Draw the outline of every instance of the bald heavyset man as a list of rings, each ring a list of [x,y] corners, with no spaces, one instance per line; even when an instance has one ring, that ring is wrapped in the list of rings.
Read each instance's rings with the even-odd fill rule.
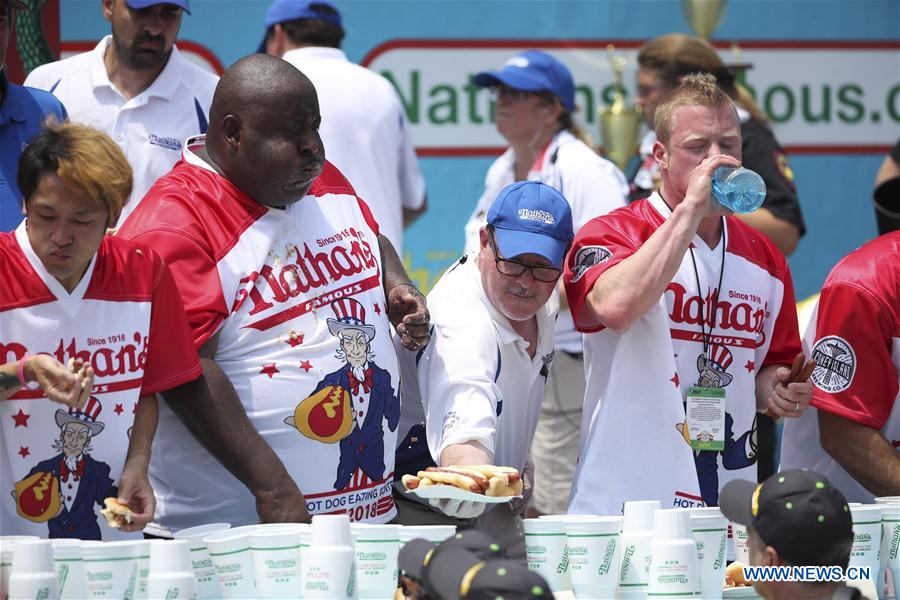
[[[428,342],[429,321],[424,299],[408,279],[394,249],[344,176],[326,160],[318,131],[320,119],[316,90],[307,78],[288,63],[265,54],[243,58],[223,74],[213,100],[208,134],[188,140],[182,160],[152,188],[119,235],[152,244],[170,265],[179,287],[214,400],[206,407],[179,401],[161,409],[158,448],[150,472],[160,503],[149,531],[160,536],[216,518],[238,525],[264,520],[302,521],[317,513],[348,512],[354,521],[386,522],[396,513],[390,493],[399,407],[399,374],[389,332],[391,322],[405,347],[416,351]]]

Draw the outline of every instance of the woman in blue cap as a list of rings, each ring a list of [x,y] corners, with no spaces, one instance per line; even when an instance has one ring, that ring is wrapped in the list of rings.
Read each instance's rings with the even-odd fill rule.
[[[502,188],[516,181],[527,180],[540,181],[560,191],[570,204],[575,232],[588,221],[625,205],[629,191],[625,177],[613,163],[602,158],[580,138],[581,133],[574,124],[575,86],[571,72],[563,63],[543,51],[527,50],[509,59],[500,70],[478,73],[473,80],[477,86],[493,88],[495,98],[495,125],[510,146],[491,166],[485,178],[485,189],[465,229],[467,254],[479,250],[479,229],[485,225],[487,210]],[[571,317],[563,301],[556,327],[556,354],[533,449],[535,464],[535,493],[532,504],[539,513],[564,513],[577,457],[581,411],[585,386],[581,335],[575,331]]]

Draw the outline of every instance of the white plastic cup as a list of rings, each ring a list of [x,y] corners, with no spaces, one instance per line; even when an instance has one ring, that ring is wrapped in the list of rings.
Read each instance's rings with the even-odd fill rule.
[[[148,581],[150,557],[150,540],[138,540],[139,545],[138,562],[138,575],[135,593],[135,600],[146,600],[148,597]]]
[[[272,524],[258,529],[250,536],[253,558],[257,594],[259,598],[295,598],[301,596],[301,531],[310,527],[308,525],[296,524]]]
[[[618,560],[619,550],[618,546],[623,517],[592,517],[565,521],[565,525],[571,586],[575,597],[589,599],[614,597],[618,581]]]
[[[50,540],[16,540],[13,550],[13,561],[9,579],[9,600],[25,600],[49,598],[59,598],[56,570],[53,560],[53,550]]]
[[[34,540],[41,539],[36,536],[18,535],[12,535],[8,536],[0,536],[0,600],[4,600],[8,594],[8,587],[9,577],[12,565],[13,553],[13,549],[16,541],[21,540]]]
[[[566,534],[566,521],[549,519],[527,519],[523,521],[528,568],[538,573],[544,577],[553,593],[571,590],[572,586],[568,570],[568,558]]]
[[[680,508],[676,509],[661,509],[654,512],[654,541],[675,540],[693,539],[691,516],[690,509]]]
[[[889,577],[892,582],[895,598],[900,592],[900,545],[900,503],[882,502],[882,531],[880,555],[881,573],[878,580],[880,598],[884,596],[885,577]]]
[[[661,506],[659,501],[651,500],[649,501],[633,501],[625,502],[623,508],[623,527],[619,542],[620,552],[619,577],[616,597],[629,600],[645,598],[647,591],[651,553],[650,545],[653,537],[654,514]]]
[[[238,598],[251,598],[256,596],[254,569],[250,537],[259,527],[255,525],[233,528],[208,535],[204,539],[210,557],[216,572],[221,598],[227,599]]]
[[[112,542],[88,541],[82,542],[82,547],[86,586],[90,598],[112,598],[119,599],[127,597],[132,598],[137,588],[139,555],[141,550],[142,540],[131,540]]]
[[[857,567],[869,567],[872,575],[870,579],[873,583],[877,581],[881,563],[880,558],[882,530],[882,514],[885,506],[879,505],[861,505],[849,507],[852,516],[854,541],[852,547],[848,566]]]
[[[180,530],[174,533],[173,538],[187,540],[189,544],[189,556],[196,583],[195,587],[198,599],[207,600],[215,599],[220,597],[220,593],[217,575],[203,538],[208,535],[230,529],[230,524],[222,522],[206,524]]]
[[[399,538],[401,546],[413,539],[421,538],[436,544],[444,541],[456,534],[456,527],[451,525],[434,525],[432,526],[401,526],[399,529]]]
[[[900,504],[900,496],[885,496],[881,497],[875,497],[874,500],[875,504]]]
[[[51,540],[57,577],[57,582],[61,600],[88,598],[85,580],[85,573],[81,539],[56,538]]]
[[[400,547],[398,525],[351,524],[351,532],[354,538],[355,548],[357,589],[359,598],[363,600],[392,598],[396,589],[398,578],[398,555]]]
[[[303,574],[303,597],[309,599],[349,600],[356,598],[356,579],[355,556],[349,519],[345,513],[338,515],[315,515],[312,520],[312,524],[309,550],[304,557]]]
[[[148,543],[149,555],[149,571],[147,581],[148,595],[150,599],[185,598],[189,599],[196,598],[196,582],[190,559],[190,545],[188,541],[183,539],[174,540],[156,540]]]
[[[649,598],[670,598],[674,600],[682,598],[695,597],[700,597],[700,581],[696,543],[692,538],[685,540],[654,540],[651,544],[651,551],[652,555],[647,593]]]
[[[749,549],[748,532],[746,526],[732,522],[731,524],[732,538],[735,560],[740,562],[745,565],[749,565]]]
[[[723,591],[724,574],[727,560],[727,542],[728,520],[717,507],[690,509],[692,532],[697,544],[700,578],[700,591],[704,599],[717,600],[721,599]]]

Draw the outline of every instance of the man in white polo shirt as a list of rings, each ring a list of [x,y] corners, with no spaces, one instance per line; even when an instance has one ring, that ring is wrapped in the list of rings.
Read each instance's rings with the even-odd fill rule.
[[[312,81],[318,94],[322,117],[321,136],[327,150],[329,160],[346,176],[362,199],[370,206],[381,230],[403,257],[403,230],[426,210],[425,184],[419,169],[403,107],[393,86],[384,78],[368,69],[350,62],[340,47],[344,34],[340,14],[331,2],[318,0],[276,0],[268,9],[265,20],[267,33],[258,51],[282,58],[299,69]]]
[[[720,487],[733,478],[756,478],[755,414],[768,408],[783,417],[800,417],[811,399],[812,383],[788,383],[789,366],[800,349],[792,281],[784,256],[763,236],[731,215],[711,197],[711,175],[718,166],[737,167],[741,158],[740,124],[735,108],[710,75],[689,75],[654,113],[659,138],[653,150],[662,175],[661,192],[589,222],[579,232],[567,261],[565,281],[575,325],[585,334],[587,380],[580,454],[569,513],[618,514],[624,501],[658,499],[664,507],[717,505]]]
[[[303,522],[310,514],[347,513],[353,521],[387,522],[396,514],[391,493],[399,411],[399,371],[390,333],[391,325],[410,350],[424,347],[428,339],[428,318],[423,297],[410,283],[390,242],[378,233],[378,224],[346,179],[325,157],[318,131],[320,116],[314,87],[303,74],[281,59],[257,53],[238,61],[222,75],[213,101],[208,135],[188,141],[183,160],[158,181],[118,236],[149,243],[161,254],[175,275],[213,397],[211,403],[171,401],[160,408],[160,433],[149,472],[160,503],[150,532],[160,536],[216,518],[237,525],[272,521]]]
[[[553,358],[554,324],[559,307],[553,291],[561,275],[565,256],[573,238],[571,206],[557,190],[538,181],[517,182],[503,189],[487,213],[487,225],[481,229],[479,252],[462,257],[440,280],[428,296],[434,326],[431,345],[417,354],[400,351],[404,400],[401,422],[401,443],[398,449],[398,471],[415,473],[429,465],[494,464],[524,470],[526,487],[531,483],[532,469],[529,450],[544,398],[545,385]],[[485,510],[486,504],[433,500],[436,513],[402,495],[398,501],[401,524],[449,522],[467,526]],[[474,526],[495,536],[512,555],[525,555],[519,514],[526,508],[523,503],[498,505],[475,521]]]
[[[66,107],[71,120],[103,129],[122,149],[134,172],[134,184],[132,193],[115,227],[121,226],[156,180],[170,169],[180,157],[183,141],[189,137],[206,132],[209,108],[217,80],[215,75],[186,60],[174,45],[184,11],[190,14],[189,0],[102,0],[103,17],[111,24],[112,32],[91,51],[38,67],[27,77],[26,85],[52,92]]]

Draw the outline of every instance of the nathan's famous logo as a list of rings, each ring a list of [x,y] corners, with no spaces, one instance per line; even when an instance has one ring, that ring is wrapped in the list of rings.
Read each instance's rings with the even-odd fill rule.
[[[704,299],[695,294],[688,297],[687,289],[675,282],[671,282],[666,290],[667,301],[671,301],[670,319],[675,324],[701,325],[705,318],[705,326],[721,334],[711,341],[722,344],[753,348],[762,346],[765,341],[764,329],[766,321],[771,315],[768,309],[768,303],[755,308],[748,302],[732,302],[727,299],[719,298],[715,305],[715,312],[708,310],[718,295],[717,290],[710,290]],[[673,328],[673,337],[701,341],[702,333],[698,331],[683,332]],[[730,335],[726,332],[744,332],[752,335],[745,337]],[[732,292],[729,296],[737,300],[744,295]]]
[[[843,338],[836,336],[827,336],[817,341],[814,346],[810,358],[816,362],[816,367],[812,374],[811,378],[814,384],[825,392],[834,393],[846,390],[850,385],[854,376],[856,364],[855,352],[850,344]]]
[[[616,539],[611,539],[607,544],[602,563],[598,569],[598,575],[604,575],[608,573],[614,557],[617,542]]]
[[[891,560],[897,559],[898,555],[898,546],[900,546],[900,525],[898,525],[893,528],[892,540],[890,548],[889,556]]]
[[[248,298],[252,304],[248,314],[253,316],[314,290],[335,284],[348,277],[353,277],[374,269],[372,280],[377,285],[380,277],[376,256],[364,233],[351,227],[327,239],[324,245],[332,245],[331,249],[315,252],[305,243],[302,249],[294,245],[289,250],[286,256],[294,261],[272,266],[266,264],[258,271],[254,271],[240,280],[240,287],[232,307],[232,312],[239,310]],[[310,301],[309,306],[291,307],[288,311],[293,311],[283,319],[277,319],[278,314],[247,326],[259,329],[265,329],[337,299],[331,297],[320,302]],[[346,295],[351,295],[373,286],[359,287],[361,282],[357,281],[349,285]],[[342,288],[334,291],[339,296]]]
[[[629,574],[629,570],[634,554],[636,550],[635,545],[628,545],[625,549],[620,574],[620,581],[626,582]]]
[[[150,338],[136,331],[130,337],[122,333],[113,334],[103,338],[87,338],[87,347],[79,347],[75,338],[60,338],[57,347],[49,354],[65,365],[70,358],[78,362],[89,364],[94,368],[96,378],[140,372],[145,369]],[[11,342],[9,343],[0,343],[0,364],[17,361],[33,350],[19,343]],[[95,348],[90,346],[101,346]]]
[[[568,546],[564,547],[564,548],[562,557],[556,568],[556,574],[565,574],[568,570],[569,561],[568,550]]]
[[[722,567],[724,561],[726,556],[727,536],[723,534],[720,543],[718,551],[717,557],[714,563],[714,568],[718,570]]]

